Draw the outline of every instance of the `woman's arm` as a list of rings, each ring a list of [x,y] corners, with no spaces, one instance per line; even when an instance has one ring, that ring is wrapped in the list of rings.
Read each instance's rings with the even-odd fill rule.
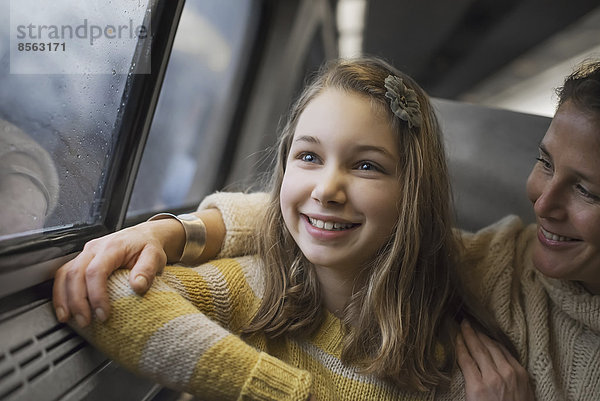
[[[226,329],[238,330],[241,323],[250,318],[253,311],[245,306],[257,301],[251,288],[242,288],[252,285],[243,279],[243,271],[234,259],[192,269],[168,267],[144,296],[140,296],[132,291],[128,285],[127,270],[118,270],[109,278],[107,290],[113,313],[105,323],[95,321],[84,329],[75,327],[83,336],[113,359],[130,369],[170,387],[187,391],[201,398],[215,399],[304,400],[308,399],[311,383],[310,374],[257,350]]]
[[[461,247],[461,256],[457,271],[462,281],[479,301],[486,304],[496,291],[500,290],[496,285],[510,277],[517,267],[515,258],[520,238],[525,229],[522,222],[517,216],[507,216],[497,222],[480,230],[476,233],[457,232]]]

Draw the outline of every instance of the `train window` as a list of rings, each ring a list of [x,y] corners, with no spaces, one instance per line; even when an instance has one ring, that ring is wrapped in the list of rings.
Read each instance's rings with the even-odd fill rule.
[[[32,0],[0,2],[0,205],[0,297],[51,279],[56,268],[65,262],[89,240],[119,229],[123,223],[135,176],[158,97],[184,0],[112,0],[110,8],[98,2],[73,2],[62,0],[49,3]]]
[[[107,171],[113,160],[115,146],[119,141],[119,128],[129,93],[128,81],[132,73],[145,73],[146,62],[136,67],[134,58],[140,42],[150,34],[149,17],[150,9],[143,1],[113,0],[111,8],[95,2],[41,2],[33,0],[10,1],[10,13],[2,12],[0,55],[0,202],[0,240],[56,230],[95,224],[102,218]]]
[[[258,26],[258,2],[233,0],[187,0],[182,14],[157,107],[136,180],[128,211],[128,218],[149,214],[158,210],[192,208],[201,200],[205,193],[214,189],[217,171],[230,127],[241,85],[241,81]]]

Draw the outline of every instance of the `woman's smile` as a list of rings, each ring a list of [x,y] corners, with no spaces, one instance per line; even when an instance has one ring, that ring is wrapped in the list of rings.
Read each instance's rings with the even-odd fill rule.
[[[556,243],[569,242],[580,241],[580,240],[573,238],[565,236],[560,235],[547,230],[542,226],[540,225],[539,229],[540,228],[539,232],[544,238],[548,243],[552,244]]]
[[[600,158],[600,139],[597,128],[597,122],[576,107],[570,100],[561,105],[540,145],[540,154],[528,180],[527,187],[528,195],[534,206],[538,224],[537,239],[532,256],[535,267],[544,274],[556,278],[580,281],[592,292],[600,292]]]

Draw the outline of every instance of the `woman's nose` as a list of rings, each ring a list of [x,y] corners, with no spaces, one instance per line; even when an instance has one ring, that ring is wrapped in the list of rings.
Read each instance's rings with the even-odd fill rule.
[[[559,220],[564,218],[566,209],[565,207],[566,200],[564,196],[564,191],[561,184],[554,179],[554,177],[540,185],[539,190],[539,194],[534,201],[534,211],[537,216],[542,218]]]
[[[347,198],[345,187],[346,185],[344,175],[337,169],[330,168],[332,169],[326,169],[321,172],[317,178],[312,193],[312,198],[316,200],[323,205],[327,205],[342,204],[346,202]]]

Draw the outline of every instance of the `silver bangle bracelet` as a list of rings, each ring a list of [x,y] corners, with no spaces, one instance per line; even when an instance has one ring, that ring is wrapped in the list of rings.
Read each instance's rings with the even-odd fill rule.
[[[196,264],[205,248],[206,240],[206,228],[204,222],[198,217],[192,214],[184,214],[176,215],[169,213],[159,213],[149,218],[147,221],[152,221],[166,219],[175,219],[181,223],[185,232],[185,244],[181,255],[178,261],[180,264],[191,265]]]

